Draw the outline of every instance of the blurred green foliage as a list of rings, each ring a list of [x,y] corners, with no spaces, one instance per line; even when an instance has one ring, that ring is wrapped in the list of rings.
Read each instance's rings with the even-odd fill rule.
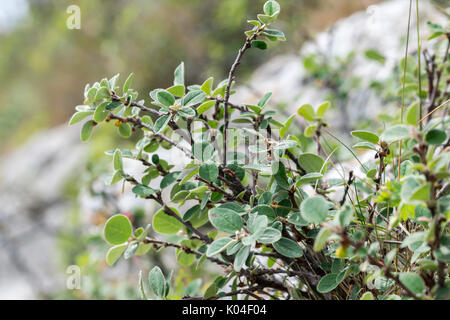
[[[85,82],[91,82],[105,75],[134,72],[137,76],[135,83],[141,84],[136,89],[144,93],[155,87],[164,87],[172,80],[165,70],[172,69],[182,61],[190,62],[186,74],[187,82],[199,82],[207,74],[223,79],[227,70],[222,67],[232,64],[235,50],[242,44],[241,30],[246,24],[246,17],[254,15],[264,2],[257,0],[192,0],[188,1],[172,0],[81,0],[77,1],[61,0],[34,1],[29,0],[29,14],[18,23],[13,30],[0,35],[0,93],[4,102],[0,108],[0,138],[3,142],[0,151],[26,139],[30,134],[40,129],[67,121],[73,107],[80,99],[79,89]],[[343,0],[337,2],[330,0],[285,0],[282,27],[288,39],[288,46],[283,46],[283,52],[297,50],[309,33],[321,30],[325,25],[378,0],[363,1]],[[240,77],[247,75],[249,71],[272,55],[280,54],[278,48],[262,55],[250,52],[240,70]],[[74,3],[81,8],[81,30],[71,30],[66,27],[66,21],[69,16],[65,9]],[[9,134],[12,128],[19,128],[13,135]]]

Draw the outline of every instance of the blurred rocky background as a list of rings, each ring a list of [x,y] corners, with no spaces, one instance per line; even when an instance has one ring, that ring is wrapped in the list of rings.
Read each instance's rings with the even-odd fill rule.
[[[122,196],[119,189],[105,190],[98,181],[110,166],[109,159],[103,152],[117,143],[127,144],[106,127],[98,130],[88,145],[79,141],[79,126],[67,127],[74,106],[82,103],[84,85],[121,72],[123,81],[130,72],[135,73],[134,86],[145,100],[150,89],[168,86],[172,80],[172,71],[182,60],[186,63],[187,83],[199,83],[212,74],[218,80],[224,78],[242,42],[247,18],[255,15],[265,1],[235,0],[184,1],[176,0],[72,0],[2,0],[0,7],[0,92],[3,102],[0,109],[0,298],[18,299],[33,298],[125,299],[138,297],[136,288],[137,270],[150,262],[137,260],[121,261],[113,268],[107,267],[104,260],[106,245],[100,235],[102,225],[111,213],[119,211],[131,214],[143,224],[148,220],[148,208],[131,197]],[[333,100],[333,125],[338,135],[343,136],[355,125],[370,127],[376,114],[383,111],[380,107],[398,107],[396,71],[404,53],[409,0],[378,1],[372,0],[283,0],[279,26],[285,33],[288,41],[263,52],[250,50],[238,72],[239,93],[231,99],[237,102],[254,102],[267,91],[273,91],[273,105],[284,119],[295,112],[299,105],[306,102],[315,105],[326,99]],[[429,33],[425,25],[427,21],[448,23],[448,0],[420,1],[420,26],[424,41]],[[67,290],[67,268],[70,264],[80,266],[82,271],[82,289]],[[81,30],[69,30],[66,26],[67,6],[77,4],[81,10]],[[180,268],[177,281],[186,282],[193,277],[192,270]],[[174,258],[150,254],[151,263]],[[388,94],[380,95],[380,85],[388,86]],[[416,34],[411,32],[411,43],[416,44]],[[416,45],[411,45],[410,55],[416,54]],[[414,14],[411,23],[415,26]]]

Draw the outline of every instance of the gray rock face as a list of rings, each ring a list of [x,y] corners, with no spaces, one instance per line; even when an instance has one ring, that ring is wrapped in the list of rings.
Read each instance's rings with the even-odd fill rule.
[[[15,152],[1,160],[0,173],[0,262],[0,298],[35,298],[65,288],[65,274],[57,261],[56,238],[67,216],[68,205],[63,199],[62,189],[68,178],[75,175],[85,162],[86,150],[79,140],[79,126],[69,127],[65,124],[60,127],[43,132],[35,136]],[[256,70],[248,86],[238,90],[238,94],[232,97],[232,102],[255,103],[265,92],[272,91],[274,101],[287,103],[291,114],[303,103],[319,104],[327,95],[327,89],[319,89],[310,81],[300,58],[312,53],[324,52],[329,57],[346,56],[351,50],[355,51],[355,58],[349,73],[367,83],[372,80],[382,80],[389,76],[394,65],[399,61],[404,50],[408,4],[407,0],[394,0],[368,8],[366,12],[357,13],[339,22],[328,31],[317,35],[315,41],[305,44],[298,54],[275,57]],[[339,110],[335,108],[336,127],[348,125],[363,117],[372,117],[377,112],[380,101],[370,89],[352,91],[346,105],[346,110],[343,117],[339,117]],[[421,10],[421,30],[426,32],[425,21],[445,22],[446,18],[435,10],[428,2],[420,1]],[[386,62],[383,66],[363,58],[366,49],[375,49],[385,54]],[[81,203],[87,214],[101,204],[91,201],[82,195]],[[123,207],[127,210],[135,202],[134,198],[124,199]],[[411,43],[416,44],[415,32],[411,32]],[[415,26],[415,17],[413,13],[411,25]],[[257,85],[258,91],[248,89]]]
[[[0,298],[7,299],[37,298],[37,294],[49,294],[57,288],[62,288],[65,282],[57,263],[56,238],[65,219],[68,206],[63,199],[62,189],[68,178],[77,174],[76,170],[82,166],[86,155],[85,148],[79,141],[79,127],[69,128],[64,125],[59,127],[37,134],[19,149],[1,161],[0,172],[1,179],[0,184],[0,259]]]

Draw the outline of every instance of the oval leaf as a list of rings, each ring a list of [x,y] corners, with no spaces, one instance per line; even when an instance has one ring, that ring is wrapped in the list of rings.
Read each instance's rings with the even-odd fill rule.
[[[209,211],[208,217],[210,221],[218,230],[229,233],[233,234],[237,231],[241,230],[242,226],[242,220],[240,216],[234,211],[229,209],[223,208],[214,208]]]
[[[131,223],[126,215],[119,214],[111,217],[107,221],[104,228],[104,236],[107,242],[114,245],[122,244],[128,240],[132,233],[132,227]]]
[[[328,214],[328,206],[327,202],[323,197],[319,196],[314,196],[306,199],[301,203],[301,213],[303,218],[309,222],[313,223],[318,224],[325,220]]]
[[[181,230],[183,228],[183,224],[173,217],[168,215],[161,209],[153,216],[152,224],[155,231],[162,234],[174,234]]]
[[[302,256],[303,255],[303,251],[299,244],[292,240],[287,238],[282,237],[281,239],[274,243],[273,244],[274,249],[279,253],[284,256],[291,258],[297,258]]]
[[[333,274],[328,274],[323,277],[322,277],[317,286],[317,291],[321,293],[325,293],[329,292],[337,287],[339,283],[337,280],[337,274],[335,274],[331,273]]]
[[[356,131],[352,131],[351,134],[353,136],[369,142],[376,144],[379,142],[379,136],[374,133],[369,131],[361,130],[354,130]]]
[[[216,180],[218,176],[219,172],[218,167],[215,163],[205,163],[201,165],[199,169],[199,173],[200,177],[210,182],[212,182]]]
[[[206,256],[210,257],[220,253],[235,242],[233,239],[229,238],[220,238],[211,243],[208,248],[206,254]]]

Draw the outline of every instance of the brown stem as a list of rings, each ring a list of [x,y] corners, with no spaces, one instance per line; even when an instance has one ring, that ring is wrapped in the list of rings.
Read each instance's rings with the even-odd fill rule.
[[[226,166],[227,140],[227,131],[229,123],[229,116],[228,112],[230,93],[231,87],[234,77],[235,72],[240,63],[245,51],[251,47],[251,43],[259,34],[265,27],[264,23],[263,25],[258,28],[252,36],[246,38],[246,40],[243,46],[239,51],[237,56],[229,72],[227,84],[225,89],[225,93],[223,101],[224,105],[224,125],[223,134],[224,144],[223,161],[223,165]]]

